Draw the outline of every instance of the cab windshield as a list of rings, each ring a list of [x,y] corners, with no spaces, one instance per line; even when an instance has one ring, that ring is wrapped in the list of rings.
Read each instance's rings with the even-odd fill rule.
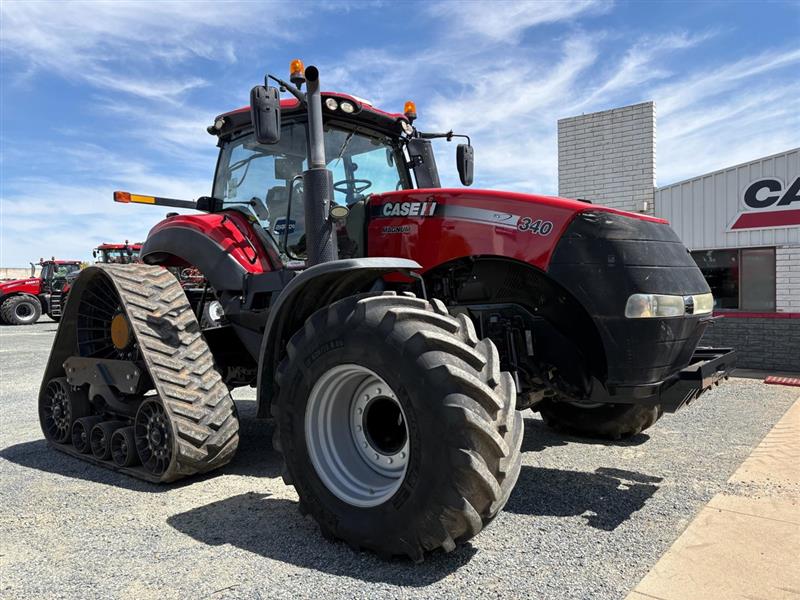
[[[103,263],[126,264],[135,262],[138,255],[138,250],[118,248],[112,249],[103,249],[99,250],[99,262]]]
[[[80,270],[80,265],[76,264],[64,264],[48,263],[43,266],[41,275],[42,279],[48,280],[52,278],[57,279],[65,278],[70,274]]]
[[[238,207],[254,214],[261,224],[281,245],[285,230],[288,226],[287,245],[293,254],[302,254],[304,216],[301,179],[294,179],[307,168],[307,144],[305,123],[286,123],[282,128],[280,141],[273,145],[261,145],[256,142],[252,132],[227,142],[222,149],[215,179],[213,195],[227,207]],[[365,200],[369,194],[409,188],[402,150],[394,140],[359,128],[348,130],[327,124],[325,132],[325,151],[328,169],[332,170],[334,183],[334,202],[349,206]],[[291,213],[287,216],[290,189],[292,190]]]

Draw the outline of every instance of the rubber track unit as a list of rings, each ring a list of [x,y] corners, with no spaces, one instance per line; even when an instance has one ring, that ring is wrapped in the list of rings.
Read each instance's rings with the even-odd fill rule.
[[[235,405],[224,382],[215,367],[212,354],[202,335],[192,308],[180,284],[174,276],[162,267],[139,264],[129,265],[111,265],[101,264],[85,269],[90,272],[98,268],[102,273],[83,273],[81,277],[105,277],[111,282],[127,315],[146,367],[170,420],[173,433],[172,460],[161,476],[155,476],[141,467],[118,467],[111,461],[100,461],[89,455],[77,453],[71,445],[50,444],[72,455],[153,482],[168,482],[221,467],[232,459],[238,446],[239,426]],[[80,303],[80,297],[72,297],[66,309],[59,335],[67,320],[75,319]],[[59,343],[58,335],[48,367],[48,381]],[[76,284],[70,296],[77,296],[78,289]]]
[[[476,535],[492,521],[506,503],[519,475],[521,467],[521,445],[524,429],[521,414],[515,410],[516,388],[511,374],[501,371],[498,351],[490,339],[479,340],[472,322],[466,315],[451,316],[442,302],[435,299],[430,302],[408,293],[385,292],[345,298],[312,315],[287,344],[287,354],[275,374],[279,385],[292,379],[292,362],[303,358],[302,347],[313,347],[321,332],[333,327],[357,328],[362,320],[373,318],[380,319],[380,328],[393,343],[403,343],[407,357],[417,355],[419,368],[429,369],[448,380],[451,394],[444,399],[442,431],[457,431],[450,449],[450,467],[436,475],[452,480],[454,488],[432,508],[439,514],[417,515],[408,522],[404,537],[391,548],[379,531],[371,532],[371,540],[355,539],[343,520],[328,517],[326,508],[307,500],[302,480],[308,476],[287,466],[292,456],[284,455],[284,481],[298,489],[301,514],[313,514],[325,538],[343,540],[354,549],[370,549],[385,558],[403,554],[420,563],[425,553],[440,548],[447,552]],[[282,422],[293,412],[294,401],[288,401],[281,393],[271,409],[277,420],[273,444],[278,451],[294,452],[281,439]],[[435,367],[426,357],[447,355]]]

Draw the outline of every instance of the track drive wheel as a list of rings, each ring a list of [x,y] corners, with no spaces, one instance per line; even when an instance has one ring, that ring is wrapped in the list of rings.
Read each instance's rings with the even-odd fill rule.
[[[296,486],[302,512],[311,512],[326,537],[342,539],[352,546],[376,551],[380,556],[405,555],[420,562],[425,552],[441,548],[448,552],[483,530],[505,504],[519,474],[523,419],[514,409],[516,390],[510,374],[500,372],[497,350],[489,340],[478,340],[471,322],[466,317],[452,318],[439,301],[427,302],[412,295],[383,294],[348,297],[314,313],[288,343],[287,355],[275,375],[280,389],[272,410],[277,418],[276,447],[283,451],[287,469],[285,480]]]
[[[583,407],[580,403],[546,399],[536,406],[535,410],[540,411],[544,422],[553,429],[581,436],[617,440],[638,434],[655,424],[663,414],[662,407],[627,404],[594,404]]]

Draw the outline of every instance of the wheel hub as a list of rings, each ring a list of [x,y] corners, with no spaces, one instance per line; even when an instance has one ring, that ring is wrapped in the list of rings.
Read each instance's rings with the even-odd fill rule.
[[[111,321],[110,327],[110,331],[112,343],[117,350],[122,350],[128,347],[131,340],[131,333],[129,324],[126,316],[122,312],[115,314]]]
[[[408,449],[407,432],[404,415],[395,395],[388,385],[380,381],[368,379],[355,391],[355,399],[351,406],[351,431],[358,450],[364,460],[380,473],[389,477],[397,476],[398,472],[403,472],[407,464]]]
[[[305,420],[306,443],[311,461],[321,480],[334,495],[352,505],[362,507],[376,506],[389,500],[399,489],[405,477],[409,455],[409,440],[407,420],[402,406],[395,393],[384,379],[366,367],[354,364],[345,364],[331,368],[318,379],[309,395]]]

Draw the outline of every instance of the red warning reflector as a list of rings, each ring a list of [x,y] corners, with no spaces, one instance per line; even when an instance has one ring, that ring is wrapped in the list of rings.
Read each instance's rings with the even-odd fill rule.
[[[788,377],[772,376],[768,376],[763,382],[767,384],[784,385],[789,386],[800,387],[800,378]]]
[[[114,201],[122,203],[130,203],[131,199],[130,193],[122,191],[114,191]]]

